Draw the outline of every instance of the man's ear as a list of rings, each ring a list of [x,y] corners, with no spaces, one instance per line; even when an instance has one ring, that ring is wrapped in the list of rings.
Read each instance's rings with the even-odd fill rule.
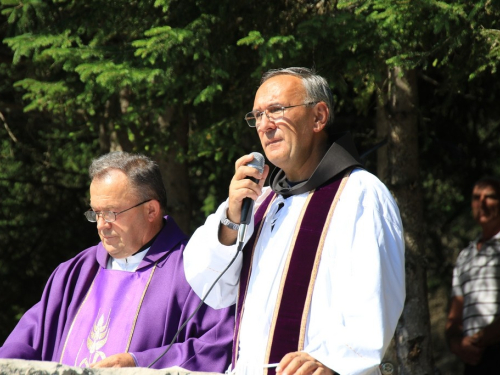
[[[318,103],[317,103],[314,108],[314,118],[315,122],[314,124],[313,131],[318,132],[322,131],[326,125],[328,121],[329,110],[327,105],[323,102],[322,101]]]
[[[153,199],[146,204],[147,212],[147,216],[149,221],[152,222],[160,215],[161,216],[162,215],[159,201]]]

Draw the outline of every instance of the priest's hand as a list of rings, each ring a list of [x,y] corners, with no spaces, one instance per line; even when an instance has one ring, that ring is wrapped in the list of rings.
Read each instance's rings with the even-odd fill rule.
[[[269,172],[269,166],[265,164],[263,173],[261,175],[256,168],[246,165],[254,159],[253,155],[249,154],[238,159],[235,163],[235,173],[232,179],[229,187],[228,208],[226,214],[228,219],[235,223],[240,223],[242,205],[244,198],[248,198],[255,200],[261,195],[263,186],[266,178]],[[219,241],[225,245],[233,245],[236,241],[237,235],[237,231],[233,230],[221,225],[219,229]],[[259,180],[257,183],[252,181],[249,177]]]
[[[92,368],[97,368],[120,367],[136,367],[135,362],[131,354],[127,353],[122,353],[118,354],[112,355],[100,361],[95,363],[90,366]]]
[[[308,354],[304,352],[292,352],[285,355],[277,367],[276,370],[277,375],[307,375],[311,374],[318,375],[333,375],[334,372]]]

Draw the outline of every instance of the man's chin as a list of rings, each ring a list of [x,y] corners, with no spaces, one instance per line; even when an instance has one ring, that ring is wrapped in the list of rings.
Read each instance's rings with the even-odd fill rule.
[[[493,223],[496,219],[495,217],[489,216],[482,216],[478,218],[477,221],[480,225],[483,225]]]
[[[120,255],[123,251],[124,249],[120,247],[114,246],[110,244],[103,241],[103,245],[108,254],[114,258],[121,258]]]
[[[265,153],[266,157],[270,163],[277,167],[282,168],[281,165],[282,165],[284,161],[288,159],[288,157],[284,155],[283,151],[275,149],[276,150],[265,150]]]

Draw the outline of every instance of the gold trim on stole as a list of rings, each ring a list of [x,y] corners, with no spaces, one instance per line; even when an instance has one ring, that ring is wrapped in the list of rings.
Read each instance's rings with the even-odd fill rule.
[[[298,219],[292,241],[288,252],[286,262],[282,274],[280,285],[276,299],[276,303],[273,315],[273,318],[270,326],[267,347],[265,355],[265,363],[268,363],[273,340],[277,317],[281,303],[286,276],[287,275],[291,259],[293,253],[293,249],[300,230],[300,225],[302,221],[315,189],[308,194],[305,202]],[[266,375],[268,371],[266,367],[264,372]]]
[[[298,350],[303,350],[307,320],[315,281],[325,240],[333,213],[340,196],[350,174],[353,169],[349,169],[345,174],[337,191],[324,224],[323,229],[318,246],[312,273],[302,317],[299,338],[299,345]],[[296,226],[293,238],[282,275],[272,322],[270,327],[267,347],[265,355],[265,363],[269,362],[269,358],[273,340],[275,327],[283,293],[285,281],[296,240],[298,236],[301,224],[307,208],[316,189],[309,193],[298,220]],[[264,375],[267,375],[269,369],[264,369]]]
[[[131,343],[132,337],[135,330],[135,328],[139,313],[142,306],[143,300],[148,289],[157,265],[156,261],[155,263],[152,270],[151,271],[148,281],[144,289],[143,293],[139,302],[132,326],[130,335],[127,344],[125,351],[127,354]]]
[[[341,194],[353,169],[347,171],[341,182],[333,201],[325,223],[318,247],[311,276],[302,318],[299,339],[298,351],[302,351],[304,347],[307,320],[309,314],[312,295],[320,261],[326,237],[333,214]]]

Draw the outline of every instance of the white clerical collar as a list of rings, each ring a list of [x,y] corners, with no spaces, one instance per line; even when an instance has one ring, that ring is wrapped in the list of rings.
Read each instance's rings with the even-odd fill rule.
[[[114,258],[110,256],[107,265],[107,269],[123,271],[130,272],[135,272],[137,268],[145,256],[149,248],[144,250],[126,258],[118,259]]]

